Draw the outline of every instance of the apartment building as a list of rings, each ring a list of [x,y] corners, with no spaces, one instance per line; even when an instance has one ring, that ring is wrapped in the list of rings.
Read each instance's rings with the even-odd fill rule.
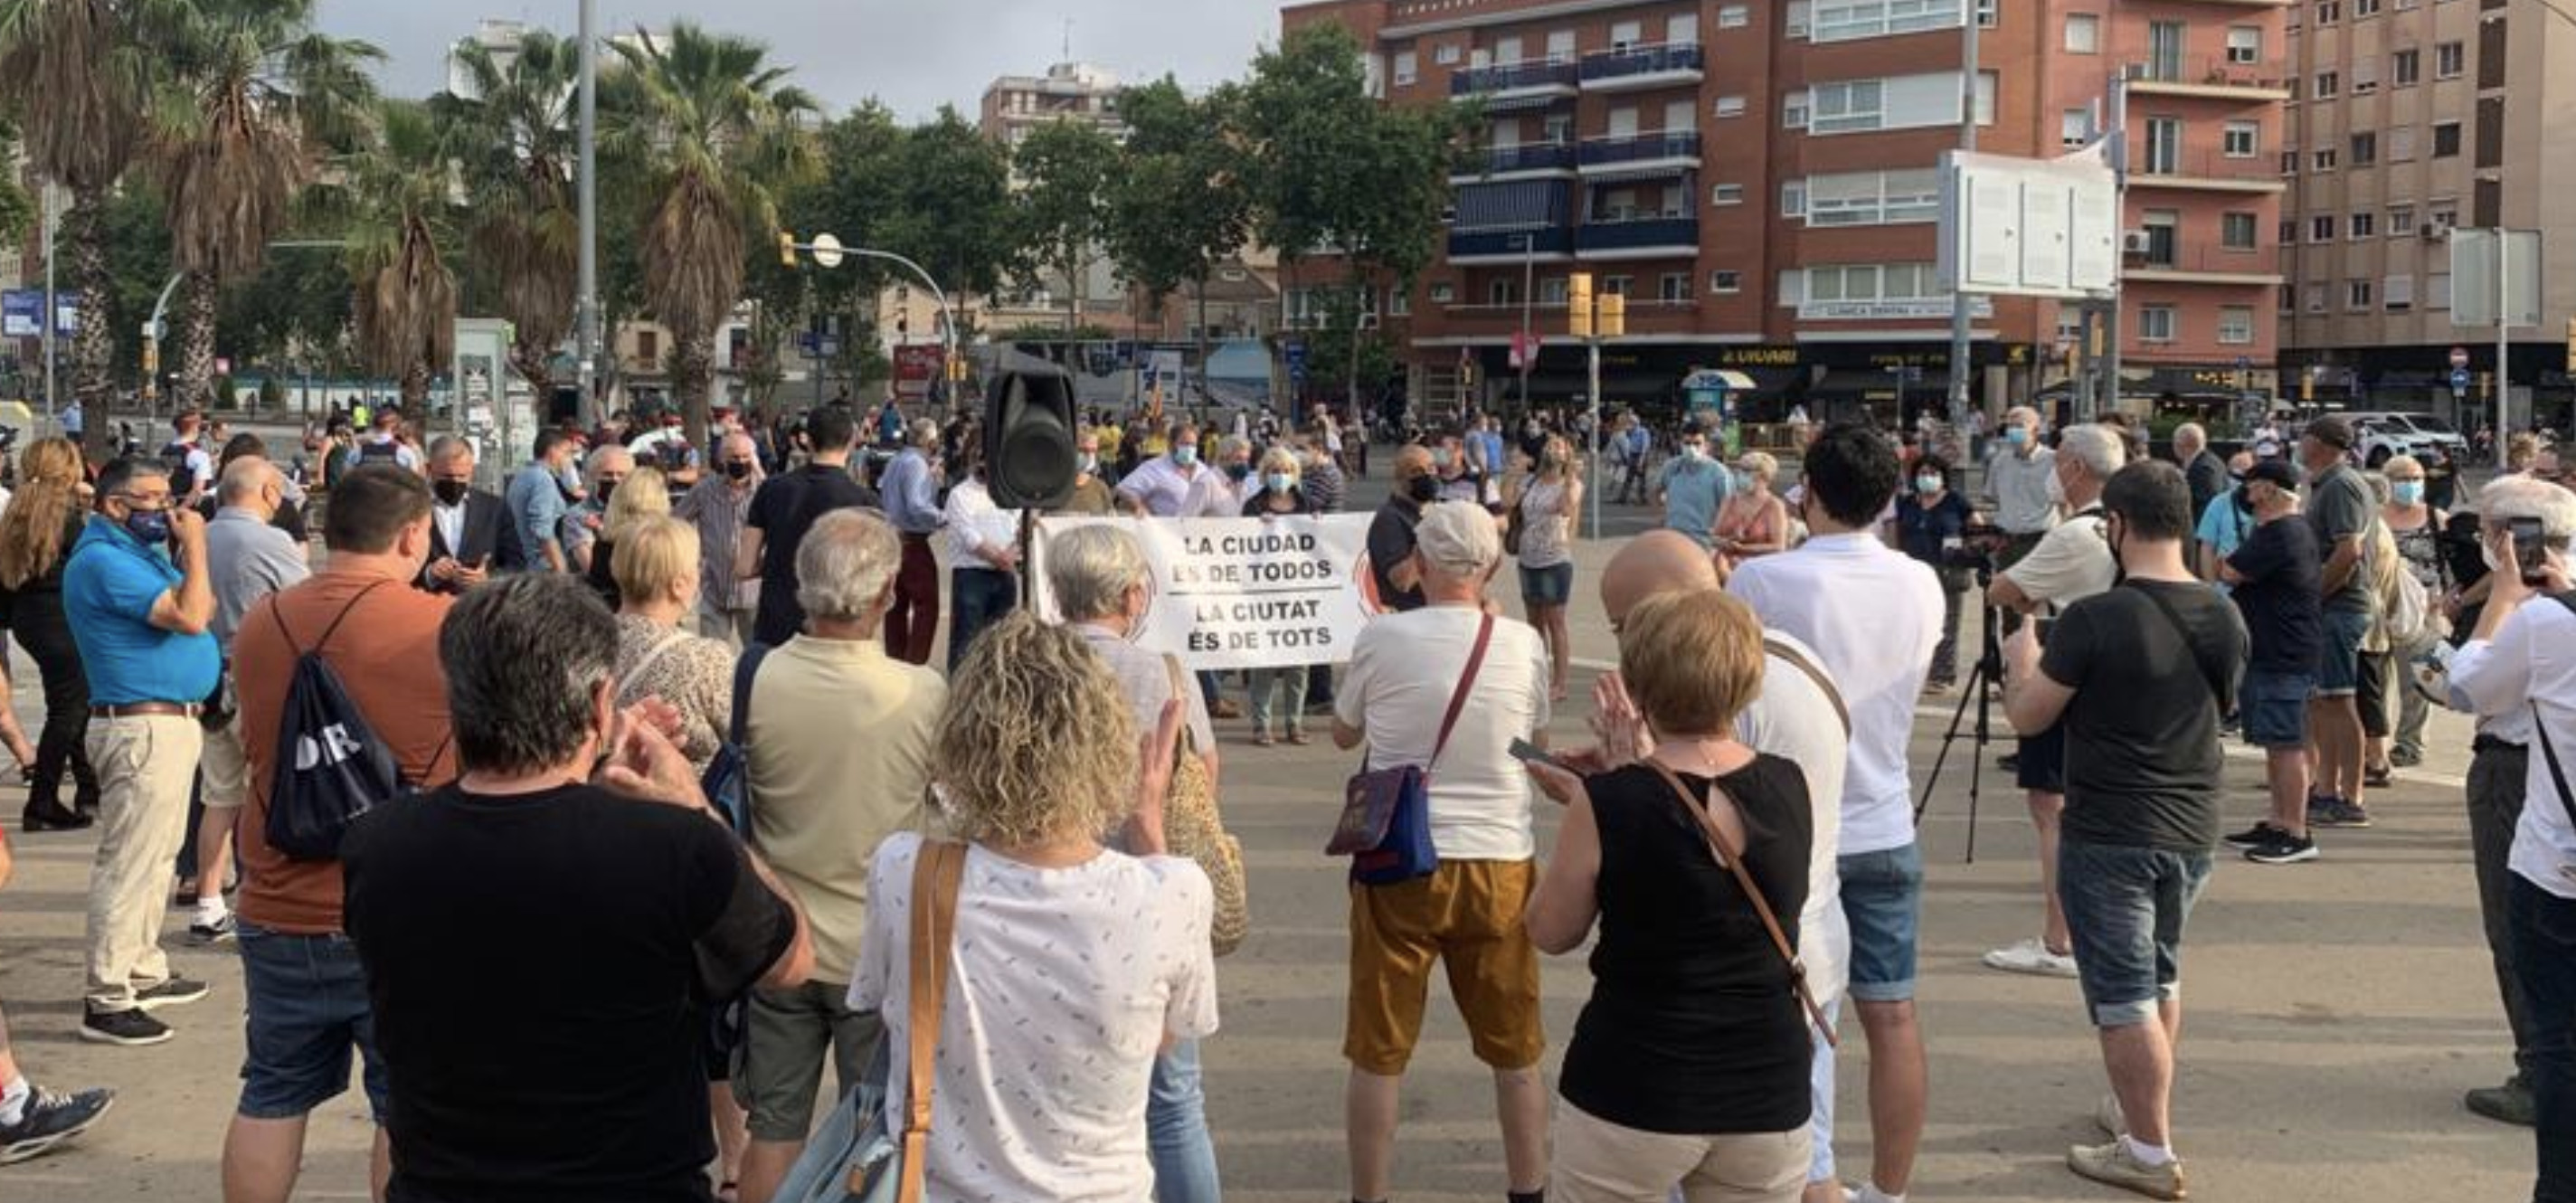
[[[1125,86],[1117,74],[1104,67],[1078,61],[1053,64],[1041,76],[999,76],[986,87],[979,104],[978,131],[1007,150],[1015,150],[1031,131],[1066,119],[1091,125],[1122,141],[1128,130],[1118,108]],[[990,298],[993,320],[1000,329],[1063,327],[1068,321],[1068,300],[1078,296],[1082,301],[1081,325],[1115,333],[1124,332],[1135,324],[1107,253],[1098,250],[1085,267],[1079,288],[1060,271],[1046,270],[1007,286],[1001,295]]]
[[[2270,387],[2275,330],[2259,318],[2278,286],[2275,232],[2282,185],[2264,148],[2279,141],[2283,36],[2278,0],[1793,0],[1782,4],[1656,0],[1327,0],[1284,10],[1285,26],[1338,21],[1366,47],[1372,80],[1390,104],[1480,101],[1488,122],[1475,164],[1455,176],[1456,210],[1439,260],[1408,293],[1384,292],[1376,317],[1409,352],[1413,395],[1437,398],[1472,363],[1481,400],[1515,392],[1507,346],[1524,321],[1548,339],[1528,382],[1533,400],[1564,400],[1584,390],[1582,349],[1563,336],[1566,274],[1580,269],[1628,299],[1627,335],[1604,346],[1604,393],[1615,400],[1669,400],[1692,368],[1732,368],[1754,379],[1754,416],[1802,404],[1815,416],[1871,411],[1892,419],[1940,402],[1948,386],[1951,300],[1935,277],[1940,153],[1957,145],[1964,101],[1962,22],[1975,13],[1982,42],[1974,98],[1981,151],[2050,157],[2091,142],[2112,126],[2111,78],[2130,75],[2129,280],[2120,325],[2127,398],[2222,399]],[[2060,386],[2081,330],[2081,305],[2000,296],[1973,302],[1972,393],[1990,408]],[[1292,322],[1313,309],[1292,291]]]
[[[2449,234],[2454,227],[2537,229],[2543,231],[2543,325],[2512,331],[2510,376],[2519,392],[2535,385],[2544,415],[2563,418],[2570,394],[2563,334],[2576,310],[2576,161],[2550,146],[2547,131],[2576,115],[2576,19],[2564,5],[2533,0],[2303,0],[2288,11],[2289,56],[2295,94],[2287,110],[2291,138],[2280,150],[2278,168],[2289,189],[2279,232],[2287,280],[2276,299],[2285,379],[2305,384],[2321,402],[2427,410],[2473,424],[2488,412],[2495,329],[2453,326]],[[2473,379],[2463,415],[2453,405],[2447,356],[2453,345],[2469,350]]]

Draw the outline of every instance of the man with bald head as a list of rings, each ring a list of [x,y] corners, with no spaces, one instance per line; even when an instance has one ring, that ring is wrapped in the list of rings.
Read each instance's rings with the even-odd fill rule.
[[[1417,443],[1402,447],[1394,461],[1391,492],[1374,517],[1367,538],[1366,552],[1376,596],[1383,609],[1392,612],[1405,612],[1422,607],[1424,599],[1414,554],[1416,547],[1414,532],[1426,506],[1438,500],[1443,486],[1431,450]]]
[[[216,606],[210,627],[225,666],[225,677],[202,723],[206,729],[200,762],[203,812],[195,831],[195,877],[200,886],[190,928],[192,942],[204,944],[232,939],[234,927],[221,887],[228,871],[235,820],[248,796],[247,764],[236,716],[230,715],[232,645],[248,609],[262,597],[307,578],[311,573],[303,545],[271,522],[284,500],[285,478],[261,456],[243,455],[223,468],[215,492],[218,509],[205,534],[209,579]]]
[[[750,502],[763,477],[756,445],[750,436],[739,431],[726,435],[719,443],[714,468],[693,486],[674,509],[674,516],[698,528],[701,564],[697,622],[699,634],[741,647],[752,640],[758,609],[761,581],[736,579],[734,558]]]
[[[1850,933],[1840,905],[1837,861],[1848,728],[1844,705],[1815,652],[1787,633],[1765,630],[1765,671],[1758,697],[1737,719],[1737,734],[1750,748],[1797,762],[1805,778],[1813,824],[1808,892],[1795,934],[1809,986],[1829,1015],[1838,1016],[1845,982]],[[1722,586],[1710,555],[1682,532],[1659,529],[1633,538],[1608,562],[1599,584],[1600,599],[1614,631],[1647,599],[1670,592],[1715,591]],[[1650,752],[1651,742],[1615,671],[1596,681],[1594,726],[1601,742],[1593,768],[1605,770]],[[1832,1150],[1834,1049],[1817,1041],[1811,1070],[1813,1155],[1805,1203],[1835,1203],[1841,1198]]]

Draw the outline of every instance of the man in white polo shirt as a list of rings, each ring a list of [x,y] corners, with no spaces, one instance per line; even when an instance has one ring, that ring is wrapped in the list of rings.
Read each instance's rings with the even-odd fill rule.
[[[1787,633],[1818,653],[1848,707],[1853,725],[1842,795],[1841,898],[1851,937],[1848,994],[1858,1010],[1871,1053],[1872,1174],[1854,1198],[1863,1203],[1904,1198],[1925,1122],[1929,1069],[1913,1003],[1922,870],[1912,819],[1908,753],[1916,705],[1941,634],[1945,604],[1933,569],[1890,548],[1873,533],[1880,515],[1896,492],[1901,472],[1895,449],[1883,436],[1864,426],[1838,423],[1821,431],[1806,453],[1798,515],[1813,533],[1799,550],[1752,560],[1738,567],[1727,588],[1753,608],[1768,630]]]

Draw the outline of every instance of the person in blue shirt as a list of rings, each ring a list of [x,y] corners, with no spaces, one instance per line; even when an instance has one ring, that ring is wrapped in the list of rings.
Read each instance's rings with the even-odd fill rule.
[[[2229,591],[2230,584],[2220,579],[2219,568],[2246,541],[2258,524],[2242,484],[2256,461],[2253,456],[2241,450],[2227,462],[2232,487],[2214,497],[2198,516],[2194,538],[2199,550],[2198,560],[2203,578],[2216,582],[2222,592]]]
[[[517,527],[520,547],[530,558],[529,567],[535,568],[539,559],[552,571],[570,572],[571,566],[560,540],[560,527],[569,509],[562,485],[562,475],[574,459],[576,448],[572,438],[559,429],[541,429],[534,442],[532,460],[510,479],[504,498],[510,515]]]
[[[88,897],[87,972],[81,1039],[127,1046],[165,1042],[173,1032],[146,1009],[194,1001],[208,993],[206,984],[174,975],[158,941],[173,863],[183,842],[191,788],[203,744],[198,712],[217,685],[221,656],[210,630],[217,610],[207,562],[204,518],[175,502],[168,465],[131,456],[111,464],[97,481],[97,512],[89,519],[64,568],[63,602],[88,684],[91,716],[84,743],[101,787],[100,836]]]
[[[940,609],[939,571],[931,539],[945,521],[938,493],[937,473],[928,456],[939,440],[939,427],[926,417],[913,424],[904,448],[888,465],[880,481],[880,493],[888,522],[896,528],[902,550],[893,599],[885,619],[885,641],[888,654],[907,663],[926,664],[938,625]]]
[[[1713,547],[1715,519],[1732,486],[1731,472],[1709,456],[1706,432],[1695,424],[1686,428],[1681,437],[1681,454],[1663,467],[1656,486],[1657,501],[1664,507],[1664,527],[1685,535],[1705,549]]]

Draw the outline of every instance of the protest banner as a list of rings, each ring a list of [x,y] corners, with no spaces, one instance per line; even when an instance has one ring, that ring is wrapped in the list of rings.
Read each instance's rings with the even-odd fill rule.
[[[1059,616],[1043,572],[1048,539],[1083,524],[1115,523],[1136,537],[1148,562],[1153,596],[1135,639],[1144,649],[1176,655],[1191,670],[1225,670],[1344,662],[1371,610],[1356,576],[1371,518],[1370,514],[1223,519],[1138,519],[1126,517],[1049,517],[1038,522],[1035,606],[1052,621]]]

